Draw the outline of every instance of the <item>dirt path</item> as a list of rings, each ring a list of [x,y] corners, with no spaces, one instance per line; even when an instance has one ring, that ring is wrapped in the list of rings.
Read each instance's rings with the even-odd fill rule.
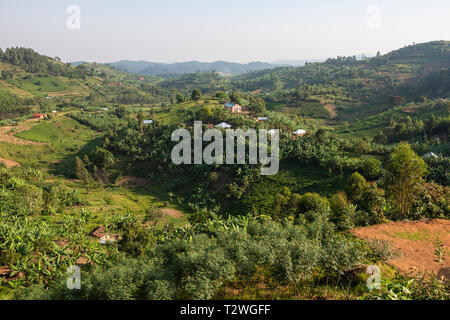
[[[368,240],[378,239],[392,242],[394,247],[400,251],[401,256],[388,262],[390,264],[405,272],[410,272],[411,269],[442,274],[449,270],[450,266],[450,257],[448,253],[450,252],[450,220],[435,219],[435,220],[412,222],[399,222],[354,229],[352,232],[361,239]],[[434,242],[437,237],[443,243],[446,254],[446,260],[441,264],[435,262],[435,249]]]
[[[19,145],[45,145],[45,143],[26,140],[15,136],[15,134],[25,131],[29,130],[33,126],[38,124],[39,119],[31,119],[20,123],[16,126],[6,126],[0,127],[0,142],[5,142],[14,144]]]
[[[7,168],[16,167],[21,167],[21,164],[17,162],[10,160],[2,158],[0,158],[0,162],[5,164]]]
[[[335,118],[337,115],[336,110],[335,112],[336,106],[331,104],[327,104],[326,106],[325,104],[325,109],[327,110],[329,114],[331,119]]]

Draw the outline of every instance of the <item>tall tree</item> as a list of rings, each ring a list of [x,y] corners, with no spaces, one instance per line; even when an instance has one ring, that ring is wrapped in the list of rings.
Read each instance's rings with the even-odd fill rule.
[[[218,91],[218,93],[217,91],[215,97],[221,101],[225,101],[229,98],[227,93],[222,91]]]
[[[416,154],[408,143],[402,141],[393,151],[386,167],[387,172],[385,184],[386,184],[387,197],[397,205],[397,209],[400,214],[405,217],[407,216],[411,208],[412,204],[417,198],[420,190],[423,186],[424,181],[423,177],[427,172],[427,166],[423,159]]]
[[[349,199],[355,203],[358,203],[361,199],[364,192],[364,190],[367,184],[366,180],[362,175],[357,172],[354,172],[350,177],[347,183],[347,185],[345,189],[346,194],[348,198]]]

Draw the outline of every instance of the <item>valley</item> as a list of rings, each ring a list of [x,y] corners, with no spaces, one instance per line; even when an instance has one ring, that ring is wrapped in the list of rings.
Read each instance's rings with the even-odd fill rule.
[[[231,76],[209,71],[184,73],[165,78],[155,71],[141,72],[131,63],[125,64],[130,73],[108,64],[91,63],[67,64],[25,48],[8,48],[0,54],[0,299],[115,300],[315,299],[414,299],[449,300],[448,271],[450,199],[450,77],[450,41],[435,41],[407,46],[389,53],[369,58],[339,57],[296,67],[280,66],[247,71]],[[175,164],[170,154],[177,143],[171,135],[179,128],[193,134],[195,121],[202,121],[202,132],[214,128],[225,134],[224,128],[279,130],[279,171],[273,175],[260,175],[263,164]],[[65,287],[67,268],[79,265],[83,275],[83,289],[72,291]],[[380,290],[367,289],[368,266],[379,266],[383,276]],[[408,270],[414,267],[422,267],[420,276]]]

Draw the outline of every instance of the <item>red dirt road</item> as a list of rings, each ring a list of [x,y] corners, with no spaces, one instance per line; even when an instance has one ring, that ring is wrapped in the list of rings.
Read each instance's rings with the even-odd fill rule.
[[[435,219],[437,220],[410,222],[399,222],[384,224],[355,229],[351,232],[363,240],[371,240],[378,239],[392,242],[393,248],[400,250],[400,256],[393,260],[389,261],[390,264],[405,272],[409,272],[412,268],[422,272],[432,272],[436,274],[440,271],[441,274],[450,267],[450,257],[448,253],[450,252],[450,220]],[[435,249],[434,242],[437,237],[444,244],[444,248],[446,252],[446,260],[440,264],[435,261]]]

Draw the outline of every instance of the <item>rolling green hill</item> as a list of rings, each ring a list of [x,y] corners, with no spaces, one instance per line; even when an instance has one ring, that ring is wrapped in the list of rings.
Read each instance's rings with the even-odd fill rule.
[[[450,41],[438,41],[408,46],[385,55],[363,60],[358,60],[354,57],[338,57],[334,59],[329,59],[323,63],[313,63],[299,68],[285,67],[254,72],[235,78],[233,84],[235,89],[257,93],[269,101],[283,105],[298,114],[303,114],[312,117],[335,118],[339,120],[351,120],[357,118],[361,118],[384,111],[397,105],[402,102],[404,97],[407,101],[412,101],[424,95],[430,98],[449,97],[450,93],[449,79],[450,55]]]
[[[65,108],[72,106],[97,107],[105,107],[113,105],[126,105],[137,104],[141,105],[158,104],[168,100],[170,96],[170,92],[154,84],[160,79],[150,76],[136,76],[105,65],[97,64],[80,64],[75,67],[69,64],[64,64],[55,59],[38,54],[31,49],[19,48],[9,48],[4,52],[0,51],[0,111],[4,118],[13,118],[34,112]]]

